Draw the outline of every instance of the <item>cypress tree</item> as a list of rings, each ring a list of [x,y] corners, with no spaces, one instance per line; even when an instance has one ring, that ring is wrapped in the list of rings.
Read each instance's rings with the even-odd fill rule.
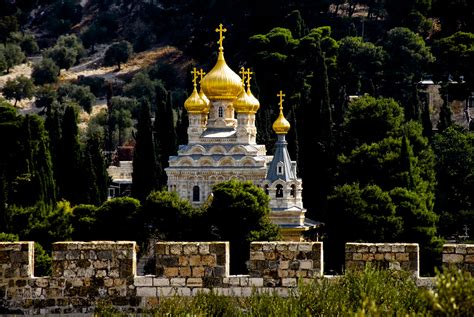
[[[106,169],[105,159],[101,150],[101,141],[99,136],[94,134],[87,141],[83,156],[84,193],[85,193],[82,203],[91,204],[98,206],[102,204],[107,198],[108,175]]]
[[[304,169],[302,175],[303,181],[305,185],[303,195],[305,204],[312,215],[317,211],[319,215],[324,214],[327,202],[327,196],[331,185],[332,147],[333,139],[332,130],[333,126],[329,95],[327,71],[324,56],[321,50],[319,42],[315,42],[312,46],[313,52],[311,51],[314,68],[310,84],[311,87],[309,96],[310,102],[305,102],[303,112],[305,120],[303,124],[303,165]]]
[[[423,135],[428,138],[430,139],[432,135],[432,132],[433,128],[431,120],[430,115],[429,105],[427,101],[424,101],[423,104],[421,115],[421,121],[423,128]]]
[[[176,131],[177,129],[177,145],[180,144],[187,144],[188,142],[187,128],[189,125],[189,121],[188,114],[186,110],[183,110],[179,112],[179,116]]]
[[[413,175],[412,170],[412,161],[413,151],[405,134],[402,139],[400,158],[401,170],[404,175],[404,179],[402,180],[403,186],[409,189],[413,189],[414,185]]]
[[[143,102],[139,113],[137,125],[136,140],[133,161],[132,186],[132,196],[142,201],[144,201],[151,191],[157,189],[158,185],[157,174],[157,165],[156,154],[152,134],[152,125],[150,117],[150,108],[148,102]]]
[[[58,181],[60,197],[69,201],[74,204],[80,203],[80,201],[83,189],[81,187],[82,182],[81,180],[82,174],[80,169],[81,155],[79,142],[78,138],[77,115],[73,106],[67,106],[61,123],[62,136],[60,140],[58,152]]]
[[[452,111],[449,104],[449,101],[446,97],[440,109],[439,120],[437,126],[439,132],[443,131],[452,125],[453,125],[452,115]]]

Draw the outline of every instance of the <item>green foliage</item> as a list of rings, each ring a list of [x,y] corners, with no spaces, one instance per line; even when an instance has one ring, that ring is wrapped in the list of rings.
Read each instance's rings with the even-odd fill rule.
[[[76,103],[80,105],[86,112],[90,113],[92,109],[93,103],[94,105],[96,99],[94,95],[90,90],[89,86],[83,86],[72,84],[64,84],[59,87],[58,92],[58,99],[60,102],[64,102],[68,100]]]
[[[85,150],[83,151],[82,164],[84,189],[82,202],[97,205],[99,205],[107,199],[109,178],[106,167],[106,164],[104,156],[102,152],[102,141],[97,134],[92,134],[87,140]]]
[[[370,143],[379,141],[394,134],[396,135],[401,132],[402,123],[404,120],[403,111],[399,105],[392,99],[377,99],[373,97],[367,96],[362,98],[358,98],[353,101],[347,111],[343,127],[345,136],[349,138],[347,141],[350,147],[355,147],[364,143]]]
[[[131,44],[127,41],[121,41],[110,46],[105,53],[104,60],[104,65],[107,66],[117,65],[119,71],[122,63],[126,63],[133,53],[133,49]]]
[[[34,64],[31,77],[36,85],[42,85],[57,82],[60,70],[53,60],[49,58],[43,58],[39,64]]]
[[[15,78],[7,80],[2,90],[3,95],[6,99],[15,100],[14,106],[16,106],[17,102],[23,99],[29,99],[33,97],[34,93],[34,85],[31,79],[21,75]]]
[[[80,40],[77,36],[73,35],[63,35],[58,38],[56,44],[52,48],[45,52],[44,57],[52,59],[60,69],[68,69],[74,65],[78,63],[79,59],[85,54],[85,51]]]
[[[208,231],[213,239],[221,241],[229,241],[231,246],[232,270],[236,272],[242,272],[246,269],[244,263],[248,258],[248,252],[250,241],[271,241],[279,238],[279,233],[278,226],[272,224],[269,218],[270,209],[268,205],[269,199],[268,195],[261,189],[249,182],[240,182],[236,180],[231,180],[217,184],[213,186],[211,202],[206,211],[207,220],[209,227]]]
[[[72,211],[71,223],[74,230],[72,234],[72,239],[75,241],[87,241],[93,239],[94,230],[96,225],[96,215],[98,208],[97,206],[81,204],[74,207]]]
[[[80,147],[78,138],[77,115],[73,106],[67,106],[61,123],[61,129],[62,133],[57,152],[58,157],[57,162],[57,173],[56,175],[59,189],[60,197],[66,199],[72,203],[77,204],[81,202],[82,188],[81,176],[82,174],[80,160]]]
[[[0,232],[0,241],[3,242],[12,242],[19,241],[19,238],[17,234],[10,233]]]
[[[158,187],[158,163],[156,158],[155,145],[153,141],[151,120],[150,115],[150,109],[148,104],[144,103],[141,108],[137,125],[136,142],[134,152],[133,163],[132,186],[132,196],[143,202],[149,194]]]
[[[114,198],[107,201],[100,207],[97,210],[95,214],[96,220],[93,232],[91,232],[89,240],[97,239],[98,240],[138,240],[141,234],[141,228],[137,226],[138,213],[140,208],[140,203],[138,200],[128,197],[122,197],[120,198]]]
[[[213,292],[192,297],[183,297],[177,296],[160,301],[160,305],[154,310],[150,312],[158,316],[169,314],[175,316],[185,316],[189,314],[200,316],[337,316],[356,316],[431,315],[435,311],[427,305],[425,298],[427,291],[417,287],[414,280],[406,272],[380,271],[372,268],[368,268],[362,272],[348,272],[336,280],[316,279],[308,283],[298,285],[298,288],[287,297],[283,297],[275,293],[261,294],[254,292],[250,297],[244,298],[217,295]],[[460,303],[464,309],[469,308],[470,303]],[[469,285],[463,283],[464,288]]]
[[[50,32],[57,35],[66,33],[70,32],[72,26],[77,23],[81,21],[82,17],[82,7],[78,0],[64,0],[62,1],[55,1],[52,6],[47,16],[46,25]]]
[[[35,96],[35,106],[38,108],[42,108],[44,112],[45,111],[50,111],[51,108],[53,104],[57,99],[57,88],[49,84],[44,84],[46,85],[40,86],[36,89]]]
[[[137,100],[144,100],[148,102],[153,105],[155,104],[156,92],[156,87],[161,84],[159,81],[151,80],[147,74],[143,72],[138,72],[132,79],[132,81],[124,86],[124,94],[129,97],[135,98]]]
[[[0,41],[4,44],[6,44],[7,39],[9,38],[11,33],[14,32],[18,31],[19,27],[18,21],[16,17],[12,15],[8,15],[0,17]]]
[[[337,185],[330,199],[327,224],[329,237],[329,245],[333,244],[341,251],[345,242],[361,240],[366,241],[406,241],[420,243],[423,251],[435,251],[438,244],[436,236],[436,226],[438,217],[433,211],[434,187],[435,182],[433,153],[419,123],[414,122],[404,123],[403,109],[391,99],[376,99],[372,97],[361,97],[350,103],[342,128],[343,132],[341,136],[345,143],[338,157],[336,180]],[[342,264],[342,252],[329,255]],[[355,225],[359,230],[350,230]]]
[[[458,270],[452,268],[447,270],[446,268],[441,272],[437,270],[435,289],[431,291],[427,292],[427,300],[434,315],[439,316],[467,316],[471,315],[474,308],[474,278],[471,273]]]
[[[16,44],[20,46],[21,50],[27,54],[27,55],[31,55],[35,54],[39,52],[39,47],[37,43],[36,39],[33,33],[26,32],[24,33],[19,32],[15,32],[10,34],[10,40]]]
[[[158,191],[153,191],[147,198],[142,207],[142,211],[141,215],[145,232],[144,238],[156,238],[160,240],[173,241],[197,241],[206,234],[201,226],[201,214],[191,206],[188,200],[181,199],[176,192]]]
[[[11,68],[21,63],[25,60],[25,56],[21,49],[19,45],[8,43],[2,46],[0,44],[0,52],[1,50],[3,57],[4,55],[5,66],[6,72],[9,73]]]
[[[347,95],[353,95],[367,93],[371,95],[376,95],[378,90],[380,89],[383,65],[385,58],[385,53],[382,47],[369,42],[365,42],[359,37],[345,37],[339,41],[339,46],[337,60],[338,73]]]
[[[52,263],[52,259],[42,246],[37,242],[35,242],[34,247],[35,256],[34,259],[34,275],[37,276],[49,276],[51,275]]]
[[[464,233],[464,225],[466,225],[471,231],[474,227],[474,135],[457,127],[451,127],[434,136],[433,143],[433,147],[436,157],[436,169],[437,179],[435,208],[441,217],[439,228],[444,237],[448,237],[452,235]]]
[[[101,77],[95,76],[83,76],[78,78],[77,84],[80,85],[84,86],[88,86],[90,90],[96,97],[100,97],[105,95],[106,90],[106,86],[105,79]]]

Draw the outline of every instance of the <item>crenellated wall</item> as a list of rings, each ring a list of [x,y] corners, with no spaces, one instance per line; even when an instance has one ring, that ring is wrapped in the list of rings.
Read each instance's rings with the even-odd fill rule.
[[[345,264],[346,270],[356,270],[363,269],[369,262],[380,268],[394,269],[399,270],[401,269],[412,273],[415,277],[419,277],[419,248],[418,244],[412,243],[346,243],[345,250]]]
[[[474,244],[444,244],[443,249],[442,260],[445,265],[450,266],[454,266],[460,269],[471,272],[471,274],[474,274]]]
[[[274,292],[282,296],[288,296],[299,280],[304,282],[323,276],[323,244],[319,242],[255,242],[251,244],[248,265],[249,275],[229,275],[229,244],[225,242],[158,242],[155,248],[155,275],[136,276],[136,242],[99,241],[95,242],[60,242],[53,244],[52,261],[52,273],[50,277],[34,277],[34,242],[0,243],[0,314],[90,313],[100,304],[109,304],[123,312],[136,312],[159,305],[159,298],[177,295],[191,296],[212,290],[218,294],[233,296],[249,296],[254,292]],[[379,268],[404,269],[413,273],[419,285],[430,285],[431,280],[419,277],[418,244],[347,243],[346,248],[346,268],[357,269],[363,268],[368,262],[378,262]],[[443,252],[443,262],[448,265],[452,264],[472,272],[474,259],[474,245],[445,245]]]

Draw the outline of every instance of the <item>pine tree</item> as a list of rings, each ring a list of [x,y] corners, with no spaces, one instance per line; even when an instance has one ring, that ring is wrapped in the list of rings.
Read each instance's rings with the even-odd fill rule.
[[[150,108],[148,103],[144,102],[141,106],[137,124],[136,141],[133,160],[132,189],[132,196],[142,201],[144,201],[151,191],[157,188],[158,184],[157,175],[157,165],[156,154],[152,134],[152,125],[150,117]]]
[[[81,180],[82,174],[80,168],[81,155],[78,137],[77,115],[73,106],[67,106],[61,124],[62,136],[60,140],[58,152],[58,185],[60,193],[60,197],[69,201],[74,204],[80,203],[80,200],[83,189],[81,187],[82,182]]]

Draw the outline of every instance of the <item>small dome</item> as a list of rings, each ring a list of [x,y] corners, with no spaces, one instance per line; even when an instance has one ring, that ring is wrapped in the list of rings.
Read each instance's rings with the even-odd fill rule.
[[[283,97],[285,96],[281,90],[280,93],[276,96],[280,97],[279,109],[280,111],[279,115],[275,122],[274,122],[272,127],[276,134],[287,134],[291,126],[287,119],[284,117],[283,110]]]
[[[206,107],[203,111],[204,114],[207,114],[209,112],[210,106],[210,102],[206,95],[204,93],[201,87],[199,94],[199,95],[204,102],[205,102],[206,106]]]
[[[226,64],[222,50],[220,49],[217,62],[213,69],[202,79],[201,86],[206,96],[212,100],[232,100],[238,97],[242,90],[241,78]]]
[[[192,94],[188,97],[184,103],[184,105],[186,109],[189,113],[201,113],[205,111],[208,106],[204,100],[202,99],[197,91],[196,87],[195,85]]]
[[[233,102],[233,106],[236,112],[239,113],[249,113],[253,112],[254,104],[253,106],[252,100],[246,92],[243,88],[241,92],[235,101]]]
[[[253,107],[253,111],[254,113],[257,112],[260,107],[260,104],[257,98],[253,96],[253,95],[249,88],[247,90],[247,94],[249,97],[251,103]]]

